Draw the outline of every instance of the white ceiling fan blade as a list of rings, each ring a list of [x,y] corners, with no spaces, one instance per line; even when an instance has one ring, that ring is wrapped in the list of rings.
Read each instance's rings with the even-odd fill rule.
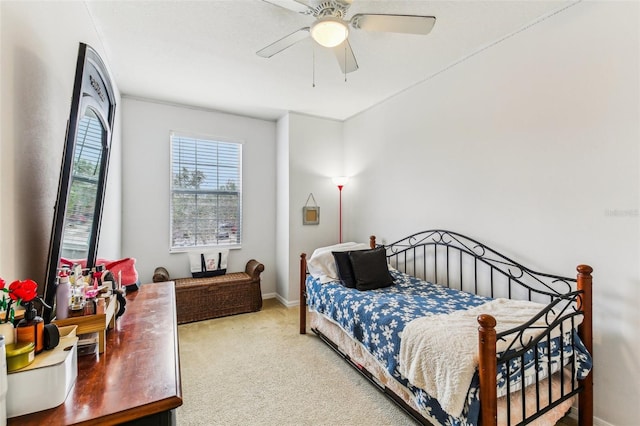
[[[256,52],[257,55],[265,58],[269,58],[278,53],[282,51],[296,43],[308,37],[309,33],[309,27],[305,27],[298,30],[269,45],[262,49]]]
[[[355,71],[359,68],[354,54],[348,39],[339,45],[332,48],[338,61],[340,67],[343,73],[349,73]]]
[[[428,34],[432,29],[437,18],[431,16],[403,15],[364,14],[357,14],[352,17],[351,21],[352,27],[370,31],[390,32],[425,35]]]
[[[311,14],[313,10],[306,5],[299,2],[295,0],[263,0],[264,2],[272,4],[298,13],[305,14]]]

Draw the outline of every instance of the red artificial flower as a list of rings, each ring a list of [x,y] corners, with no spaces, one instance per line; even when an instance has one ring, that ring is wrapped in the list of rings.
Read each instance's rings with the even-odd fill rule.
[[[12,282],[9,287],[9,295],[11,299],[15,301],[19,299],[23,302],[29,302],[37,297],[37,284],[32,280],[28,279],[21,281],[17,280]]]
[[[4,281],[1,277],[0,280],[0,290],[3,290],[5,287],[5,279]]]

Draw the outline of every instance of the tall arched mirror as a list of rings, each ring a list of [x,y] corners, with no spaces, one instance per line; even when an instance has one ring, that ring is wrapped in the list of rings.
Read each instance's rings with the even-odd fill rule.
[[[94,266],[96,261],[113,123],[115,111],[115,102],[112,85],[104,63],[96,52],[88,45],[80,43],[69,119],[63,157],[53,224],[44,294],[46,303],[53,308],[55,304],[56,284],[57,275],[62,259],[86,261],[87,268]],[[46,322],[52,321],[54,310],[45,308],[43,314]]]

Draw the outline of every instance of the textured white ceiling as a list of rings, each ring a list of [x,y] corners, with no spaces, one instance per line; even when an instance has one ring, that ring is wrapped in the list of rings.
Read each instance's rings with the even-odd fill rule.
[[[157,1],[87,1],[87,7],[102,38],[108,62],[120,91],[125,95],[212,109],[273,120],[289,111],[342,120],[361,112],[500,40],[574,4],[575,0],[531,1],[494,1],[354,0],[346,18],[358,12],[431,15],[438,19],[432,31],[428,36],[350,31],[350,42],[361,69],[347,75],[347,82],[332,53],[306,39],[268,59],[257,56],[256,51],[292,32],[313,22],[314,18],[296,13],[259,0]],[[315,5],[318,1],[310,0],[306,4]],[[315,87],[311,86],[315,72]]]

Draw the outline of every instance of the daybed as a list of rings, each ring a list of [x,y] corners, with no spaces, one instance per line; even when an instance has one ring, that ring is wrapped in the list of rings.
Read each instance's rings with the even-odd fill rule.
[[[577,398],[579,425],[593,424],[591,277],[592,267],[579,265],[577,279],[536,272],[511,260],[477,241],[450,231],[431,230],[418,233],[386,246],[378,246],[372,236],[368,246],[349,243],[317,249],[309,260],[302,253],[300,265],[300,334],[306,333],[307,303],[311,312],[311,329],[324,341],[416,420],[423,424],[480,425],[553,424],[567,413]]]

